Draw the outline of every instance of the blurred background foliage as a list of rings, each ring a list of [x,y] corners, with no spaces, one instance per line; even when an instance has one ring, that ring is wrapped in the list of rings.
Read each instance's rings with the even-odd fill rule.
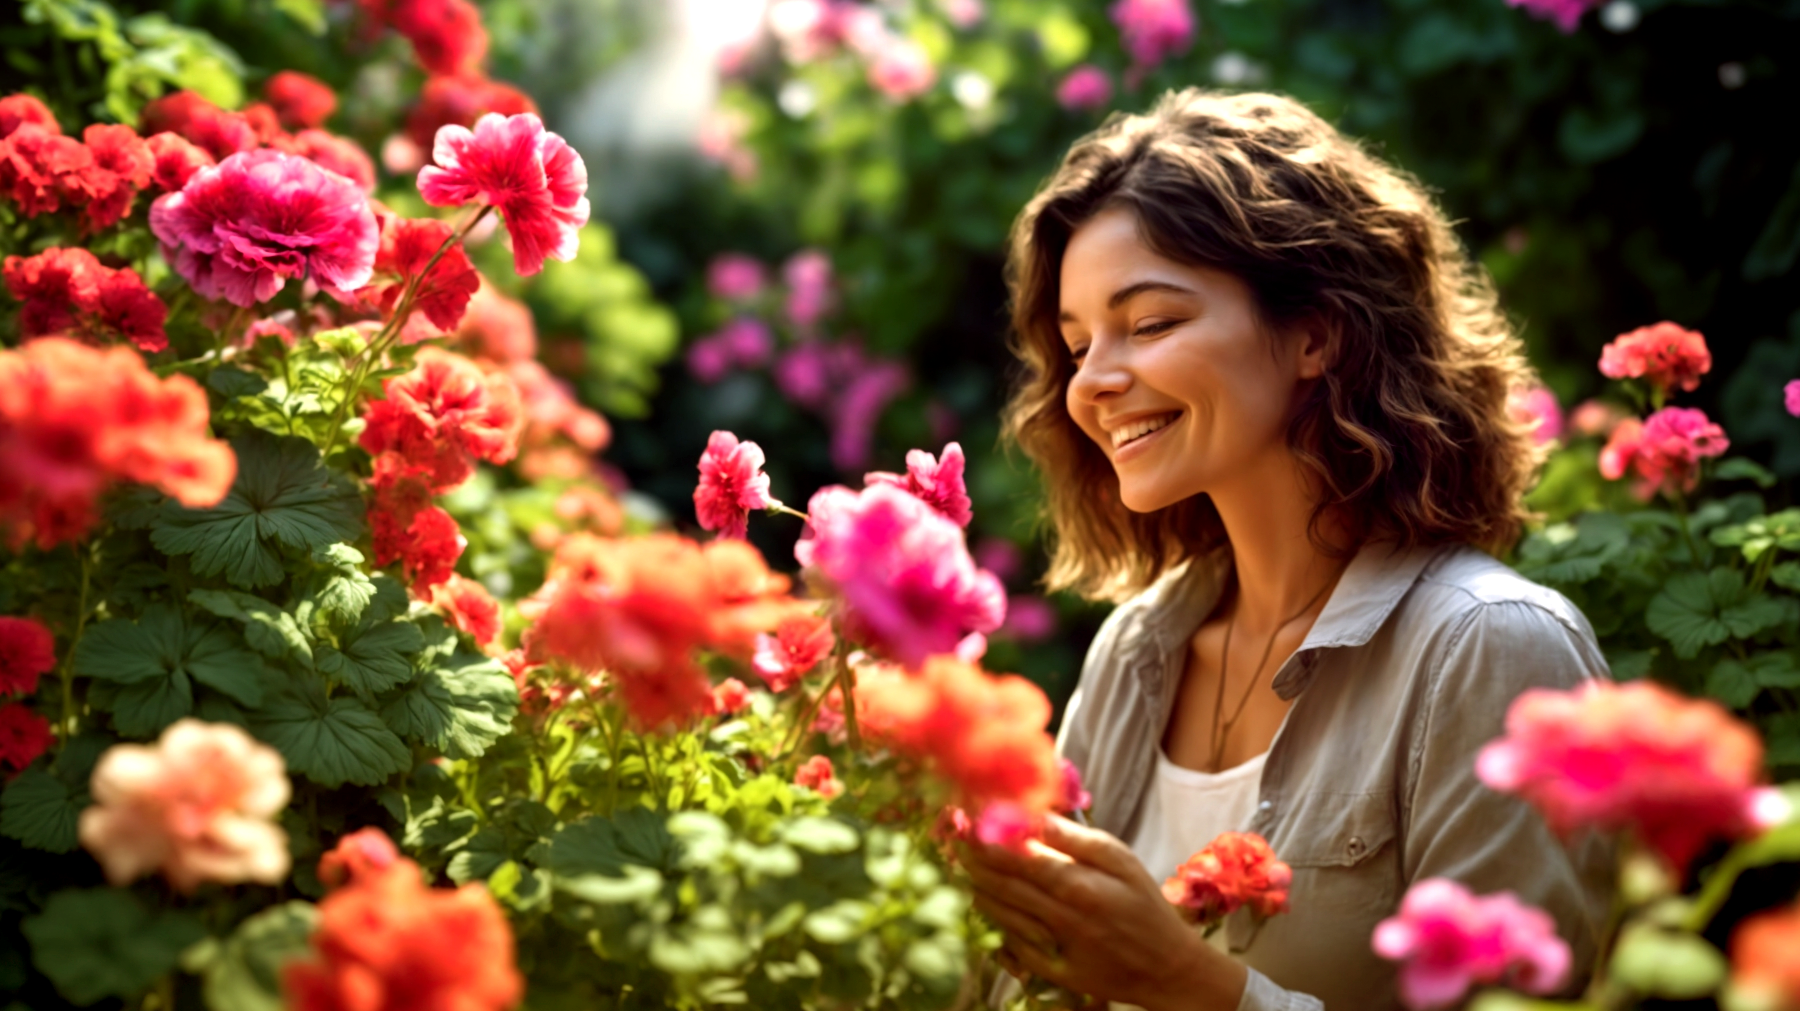
[[[1688,401],[1722,419],[1739,450],[1787,479],[1769,494],[1780,509],[1800,472],[1800,427],[1781,411],[1779,382],[1800,374],[1800,129],[1800,0],[1614,0],[1585,10],[1572,32],[1499,0],[1192,0],[1193,38],[1154,67],[1134,67],[1104,0],[845,0],[868,10],[910,63],[891,67],[854,39],[810,48],[791,30],[792,0],[487,0],[492,74],[535,95],[550,125],[582,148],[593,176],[596,218],[578,258],[523,286],[553,364],[614,420],[615,442],[606,454],[638,511],[692,525],[693,466],[711,429],[728,428],[765,446],[776,493],[798,506],[818,486],[901,465],[904,451],[959,440],[968,454],[978,552],[1007,576],[1017,617],[994,642],[989,666],[1024,671],[1063,697],[1100,611],[1076,601],[1033,596],[1040,549],[1033,475],[998,444],[998,415],[1009,381],[1002,260],[1009,223],[1070,143],[1114,110],[1142,110],[1169,88],[1192,85],[1289,92],[1436,188],[1469,248],[1491,271],[1549,386],[1566,407],[1599,391],[1598,349],[1619,332],[1665,319],[1705,333],[1716,357],[1713,379]],[[346,102],[337,127],[376,148],[417,81],[398,40],[359,35],[354,3],[313,0],[25,0],[0,35],[11,83],[54,73],[59,113],[127,120],[160,87],[194,87],[224,103],[281,67],[303,70],[336,85]],[[771,278],[761,294],[728,300],[708,284],[709,268],[728,252],[756,258]],[[1577,512],[1606,495],[1576,458],[1545,500],[1559,515]],[[1082,64],[1105,73],[1112,97],[1092,108],[1064,108],[1057,85]],[[782,566],[798,524],[780,519],[753,522],[752,537]],[[795,315],[797,293],[819,302]]]

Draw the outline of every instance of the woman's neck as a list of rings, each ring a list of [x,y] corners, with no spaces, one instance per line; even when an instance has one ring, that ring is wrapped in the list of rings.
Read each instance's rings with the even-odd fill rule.
[[[1234,605],[1237,623],[1246,635],[1261,636],[1271,634],[1302,610],[1317,611],[1345,566],[1344,552],[1353,542],[1344,527],[1327,514],[1319,528],[1324,544],[1314,538],[1313,516],[1319,494],[1306,472],[1289,453],[1272,454],[1264,467],[1210,493],[1232,547],[1238,588]]]

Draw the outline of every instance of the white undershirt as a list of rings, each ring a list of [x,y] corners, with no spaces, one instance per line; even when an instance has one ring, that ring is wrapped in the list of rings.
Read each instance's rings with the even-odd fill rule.
[[[1173,764],[1159,746],[1155,772],[1144,802],[1144,810],[1128,846],[1158,883],[1174,874],[1176,868],[1222,833],[1246,830],[1252,821],[1259,797],[1261,774],[1267,758],[1266,751],[1237,766],[1214,773],[1192,770]]]

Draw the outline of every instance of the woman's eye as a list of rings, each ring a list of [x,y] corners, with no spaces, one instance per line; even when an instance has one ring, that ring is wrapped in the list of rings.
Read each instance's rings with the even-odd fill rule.
[[[1077,366],[1083,361],[1086,356],[1088,348],[1084,347],[1071,349],[1069,353],[1070,361]]]
[[[1169,329],[1176,325],[1178,321],[1172,320],[1164,320],[1162,321],[1146,322],[1139,325],[1133,332],[1133,336],[1142,336],[1160,333]]]

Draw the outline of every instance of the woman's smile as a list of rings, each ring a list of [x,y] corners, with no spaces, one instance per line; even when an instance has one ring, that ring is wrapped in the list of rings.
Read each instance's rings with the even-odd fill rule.
[[[1185,411],[1172,411],[1133,419],[1108,429],[1112,447],[1112,456],[1115,464],[1132,459],[1140,455],[1154,442],[1163,441],[1160,437],[1186,416]]]

